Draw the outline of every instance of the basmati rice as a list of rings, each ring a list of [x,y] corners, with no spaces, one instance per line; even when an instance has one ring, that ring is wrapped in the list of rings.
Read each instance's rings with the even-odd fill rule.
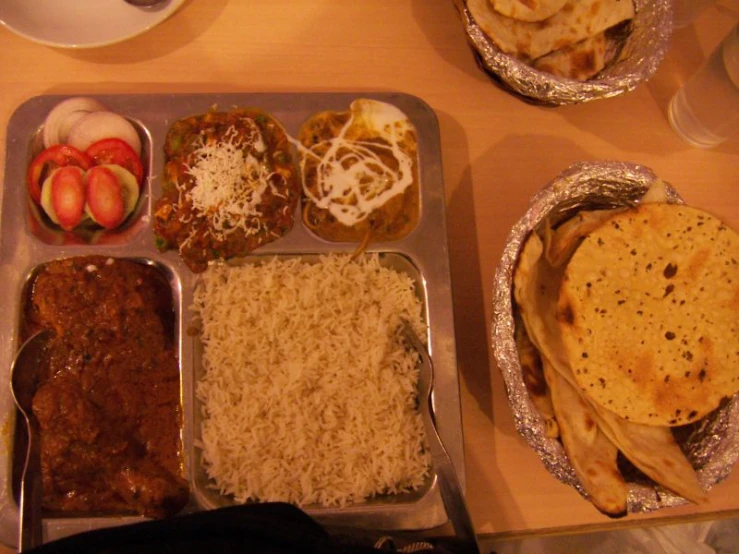
[[[423,335],[422,305],[415,292],[413,280],[407,275],[381,265],[377,254],[353,260],[348,255],[325,255],[313,263],[296,258],[272,259],[263,263],[238,266],[212,265],[203,273],[195,291],[193,309],[201,321],[204,373],[195,391],[202,404],[201,446],[205,470],[221,494],[234,496],[235,501],[282,501],[300,505],[342,506],[382,494],[402,493],[419,488],[428,477],[430,460],[417,403],[418,354],[405,348],[399,330],[401,316]]]

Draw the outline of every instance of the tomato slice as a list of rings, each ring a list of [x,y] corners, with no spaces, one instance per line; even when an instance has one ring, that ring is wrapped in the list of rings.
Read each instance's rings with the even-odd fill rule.
[[[85,175],[87,198],[87,206],[88,212],[94,221],[106,229],[112,229],[121,224],[125,217],[125,209],[122,186],[116,175],[108,167],[96,166],[89,170]]]
[[[27,185],[30,196],[39,205],[41,201],[41,186],[47,176],[55,169],[70,165],[79,167],[85,170],[89,169],[94,163],[93,159],[85,153],[71,146],[59,144],[50,147],[44,150],[34,159],[29,167],[27,177]]]
[[[86,197],[82,170],[73,166],[64,166],[54,173],[49,184],[44,186],[50,186],[51,200],[53,209],[60,226],[65,230],[71,230],[79,224],[83,216]]]
[[[106,138],[98,141],[90,145],[84,152],[93,159],[97,165],[112,164],[123,167],[132,173],[141,187],[144,175],[143,164],[140,158],[131,146],[123,140],[118,138]]]

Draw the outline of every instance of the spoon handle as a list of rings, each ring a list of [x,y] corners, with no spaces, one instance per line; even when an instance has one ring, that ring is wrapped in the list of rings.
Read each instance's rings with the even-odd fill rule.
[[[19,511],[19,552],[23,552],[43,544],[42,519],[42,486],[39,436],[39,424],[33,412],[33,398],[38,387],[43,356],[49,340],[54,334],[48,330],[42,330],[24,342],[17,354],[11,368],[10,391],[18,410],[18,415],[24,418],[27,439],[26,454],[21,480]]]
[[[29,437],[26,461],[23,472],[20,499],[20,507],[19,552],[24,552],[43,544],[41,507],[42,499],[42,486],[37,433],[29,433]],[[33,423],[27,422],[29,426]]]
[[[421,358],[421,364],[419,370],[419,392],[420,408],[434,469],[436,473],[439,490],[445,509],[455,531],[456,536],[465,552],[472,554],[481,552],[477,539],[474,527],[465,502],[463,491],[450,456],[444,445],[437,428],[433,402],[434,375],[433,364],[427,349],[407,321],[403,320],[403,334],[411,345],[418,353]]]

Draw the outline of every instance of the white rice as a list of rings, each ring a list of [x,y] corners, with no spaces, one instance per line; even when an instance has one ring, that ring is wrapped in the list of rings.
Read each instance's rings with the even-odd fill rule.
[[[376,254],[353,261],[346,255],[328,255],[311,264],[296,258],[240,266],[212,265],[205,271],[195,292],[193,309],[201,320],[204,373],[196,388],[203,415],[201,446],[206,471],[221,494],[233,496],[236,501],[282,501],[300,505],[342,506],[380,494],[399,493],[417,489],[428,475],[430,462],[416,396],[418,355],[405,349],[399,335],[400,317],[407,318],[416,329],[423,332],[422,306],[415,293],[411,277],[380,265]]]

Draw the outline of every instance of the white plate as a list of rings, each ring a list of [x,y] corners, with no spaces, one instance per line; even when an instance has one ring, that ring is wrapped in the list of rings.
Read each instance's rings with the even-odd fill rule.
[[[33,41],[52,46],[67,48],[92,48],[120,42],[146,32],[166,19],[183,4],[185,0],[165,0],[153,8],[141,8],[130,5],[123,0],[0,0],[0,23],[17,34]]]

